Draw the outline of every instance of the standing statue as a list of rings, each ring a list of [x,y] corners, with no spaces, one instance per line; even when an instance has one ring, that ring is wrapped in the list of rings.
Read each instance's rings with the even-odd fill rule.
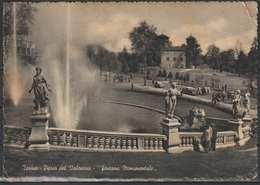
[[[232,103],[233,105],[232,106],[233,118],[236,118],[234,119],[238,118],[238,111],[239,113],[238,108],[239,103],[240,105],[241,98],[240,94],[241,92],[240,90],[236,90],[236,92],[234,96],[233,95]]]
[[[49,98],[46,92],[44,85],[45,85],[48,91],[52,91],[49,88],[49,84],[48,86],[46,79],[41,75],[42,69],[38,67],[36,69],[36,74],[33,78],[33,83],[30,90],[29,91],[30,94],[33,89],[35,97],[33,101],[35,106],[34,109],[34,113],[46,113],[48,110],[47,106],[49,101]]]
[[[244,116],[249,115],[250,107],[250,93],[246,93],[244,96],[243,105],[245,109],[243,115]]]
[[[165,102],[167,102],[167,103],[166,107],[167,107],[166,109],[167,113],[166,113],[168,118],[172,119],[173,117],[176,106],[177,100],[177,95],[181,95],[182,89],[178,90],[177,87],[176,83],[172,83],[171,86],[172,87],[167,93]],[[168,101],[167,101],[167,97],[168,97]]]

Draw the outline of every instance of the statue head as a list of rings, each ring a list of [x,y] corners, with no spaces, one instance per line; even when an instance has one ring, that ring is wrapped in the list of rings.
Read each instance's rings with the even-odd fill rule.
[[[39,74],[37,75],[41,74],[42,70],[40,67],[37,67],[36,70],[36,74]]]

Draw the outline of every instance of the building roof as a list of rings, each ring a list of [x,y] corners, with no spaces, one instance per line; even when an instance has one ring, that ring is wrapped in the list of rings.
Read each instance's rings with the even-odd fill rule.
[[[165,48],[164,51],[186,51],[186,48],[182,46],[172,46],[174,47]]]
[[[163,38],[167,39],[171,38],[163,34],[157,36],[161,38]]]

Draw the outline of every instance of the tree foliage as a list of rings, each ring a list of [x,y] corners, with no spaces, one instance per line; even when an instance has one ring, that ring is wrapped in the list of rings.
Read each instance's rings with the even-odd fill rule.
[[[112,70],[113,71],[117,71],[120,69],[120,65],[118,60],[117,57],[116,53],[112,52],[111,52],[102,46],[98,44],[99,45],[94,45],[94,44],[92,45],[87,45],[86,49],[86,53],[92,64],[99,67],[101,71],[105,70],[108,71]]]
[[[207,48],[207,52],[206,54],[207,58],[207,62],[213,69],[214,70],[219,68],[220,64],[220,50],[216,45],[212,44],[213,45],[209,45]]]
[[[131,42],[132,46],[132,51],[141,59],[142,63],[146,66],[156,66],[160,65],[161,51],[161,45],[156,33],[157,29],[154,25],[150,25],[145,21],[141,21],[143,22],[140,22],[138,27],[134,27],[132,31],[129,34],[129,38]]]
[[[4,11],[3,16],[3,32],[5,37],[12,36],[13,34],[13,25],[14,17],[13,19],[14,12],[14,8],[15,6],[16,8],[16,13],[17,33],[17,37],[21,39],[31,34],[30,25],[32,25],[34,22],[34,15],[37,11],[37,8],[30,5],[32,4],[28,3],[16,3],[14,7],[14,5],[14,3],[4,3],[3,6]]]
[[[190,65],[194,65],[196,69],[198,65],[200,65],[199,61],[201,57],[202,50],[200,46],[200,45],[196,39],[195,40],[195,41],[191,43],[188,44],[186,48],[187,58],[193,63],[188,64]]]

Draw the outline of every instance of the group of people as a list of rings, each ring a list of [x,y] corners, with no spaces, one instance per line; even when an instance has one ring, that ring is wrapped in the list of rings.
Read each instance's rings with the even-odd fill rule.
[[[216,150],[217,133],[217,131],[215,127],[215,125],[207,125],[206,124],[205,129],[201,137],[201,144],[204,149],[205,152],[214,151]]]

